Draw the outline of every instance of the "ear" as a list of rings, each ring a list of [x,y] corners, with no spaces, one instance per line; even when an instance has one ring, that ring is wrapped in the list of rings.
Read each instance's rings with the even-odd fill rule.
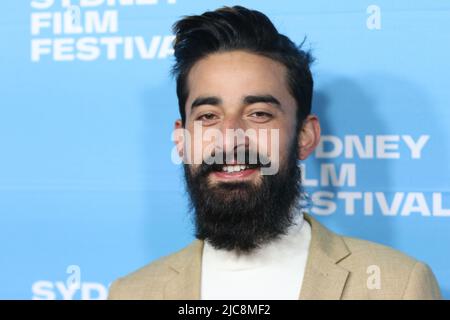
[[[177,149],[178,154],[181,159],[183,159],[184,153],[184,143],[185,139],[184,134],[184,128],[182,124],[182,120],[181,119],[177,119],[174,124],[174,139],[173,139]]]
[[[320,140],[321,129],[318,117],[315,115],[308,115],[304,121],[301,129],[299,133],[298,144],[299,142],[298,149],[298,158],[301,160],[305,160],[313,151],[317,146]]]

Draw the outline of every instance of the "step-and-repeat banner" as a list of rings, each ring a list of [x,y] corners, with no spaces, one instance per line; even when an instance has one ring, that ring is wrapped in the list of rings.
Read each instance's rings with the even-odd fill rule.
[[[174,81],[169,74],[173,59],[171,26],[180,17],[237,3],[266,13],[283,33],[299,44],[307,35],[306,48],[311,48],[316,60],[312,68],[315,81],[313,112],[319,116],[323,132],[322,140],[314,154],[303,164],[303,182],[309,194],[309,212],[336,232],[389,245],[429,264],[435,273],[445,297],[450,298],[450,58],[450,3],[446,1],[375,0],[307,1],[72,0],[2,1],[0,18],[0,298],[41,299],[104,299],[113,280],[186,245],[194,238],[180,165],[172,163],[172,130],[178,111]]]

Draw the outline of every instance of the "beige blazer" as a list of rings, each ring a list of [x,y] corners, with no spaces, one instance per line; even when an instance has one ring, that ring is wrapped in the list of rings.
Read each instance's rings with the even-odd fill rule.
[[[427,265],[390,248],[370,242],[342,236],[336,234],[327,229],[309,215],[305,214],[305,219],[310,223],[312,235],[302,288],[298,299],[441,299],[440,291],[434,275]],[[155,261],[131,274],[117,280],[111,285],[108,299],[200,299],[201,263],[202,257],[203,241],[196,240],[190,245],[178,252]]]

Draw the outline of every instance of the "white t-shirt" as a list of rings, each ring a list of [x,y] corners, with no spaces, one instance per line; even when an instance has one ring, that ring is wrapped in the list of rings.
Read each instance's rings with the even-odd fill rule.
[[[234,251],[218,250],[214,248],[206,240],[203,248],[201,282],[201,299],[208,300],[224,299],[251,300],[265,299],[272,300],[290,300],[299,299],[307,258],[311,235],[311,228],[308,222],[303,218],[303,214],[299,213],[295,221],[295,225],[291,226],[286,234],[249,254],[243,255],[237,255]]]

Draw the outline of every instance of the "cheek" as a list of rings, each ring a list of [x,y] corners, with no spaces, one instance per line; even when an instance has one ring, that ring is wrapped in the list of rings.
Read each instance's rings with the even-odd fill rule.
[[[194,165],[199,165],[206,159],[212,155],[214,150],[216,150],[218,144],[220,144],[222,140],[217,136],[217,132],[213,131],[209,132],[208,130],[200,129],[188,128],[189,133],[184,141],[184,148],[186,151],[185,159],[187,159],[188,163]]]
[[[290,146],[291,140],[287,135],[286,130],[274,129],[269,129],[266,133],[258,134],[257,145],[258,143],[258,151],[263,154],[268,156],[274,161],[285,158],[287,153]]]

